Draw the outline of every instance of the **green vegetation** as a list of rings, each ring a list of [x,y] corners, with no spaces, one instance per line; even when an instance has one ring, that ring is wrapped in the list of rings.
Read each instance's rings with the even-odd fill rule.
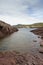
[[[34,23],[36,24],[32,24],[31,27],[43,27],[43,23]]]
[[[43,23],[36,23],[34,24],[29,25],[25,25],[19,24],[15,26],[18,28],[32,28],[43,27]]]

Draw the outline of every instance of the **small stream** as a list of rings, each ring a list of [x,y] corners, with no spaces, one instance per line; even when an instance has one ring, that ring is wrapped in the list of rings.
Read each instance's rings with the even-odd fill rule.
[[[40,45],[39,44],[40,40],[37,35],[36,35],[31,32],[29,32],[35,28],[31,29],[32,28],[20,28],[18,32],[15,32],[11,35],[5,38],[0,40],[0,51],[4,51],[8,50],[6,51],[10,50],[14,50],[22,52],[35,51],[35,53],[38,49]],[[35,39],[36,42],[34,42]]]

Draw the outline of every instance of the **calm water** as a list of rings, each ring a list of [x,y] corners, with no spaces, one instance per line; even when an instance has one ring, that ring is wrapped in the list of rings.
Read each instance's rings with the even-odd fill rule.
[[[0,51],[7,50],[14,50],[23,52],[27,52],[31,50],[32,51],[37,50],[39,47],[39,43],[40,39],[38,39],[38,37],[31,32],[29,31],[33,29],[27,28],[20,28],[18,32],[16,32],[9,36],[1,40],[0,41]],[[37,40],[37,42],[34,42],[34,40]]]

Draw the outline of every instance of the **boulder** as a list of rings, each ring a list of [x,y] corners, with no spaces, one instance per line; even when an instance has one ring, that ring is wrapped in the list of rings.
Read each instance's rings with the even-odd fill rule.
[[[39,47],[39,52],[42,53],[43,53],[43,47],[41,47],[40,49]]]
[[[40,43],[40,46],[43,46],[43,39]]]
[[[37,42],[37,40],[33,40],[33,42]]]
[[[9,35],[14,32],[18,31],[18,29],[14,27],[9,24],[6,23],[2,21],[0,21],[0,38],[2,38],[8,35]]]

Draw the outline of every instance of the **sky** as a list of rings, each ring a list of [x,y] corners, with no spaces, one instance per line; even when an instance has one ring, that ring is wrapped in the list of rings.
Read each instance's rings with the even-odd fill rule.
[[[12,24],[10,25],[23,24],[31,24],[41,22],[43,22],[43,0],[0,0],[0,20],[5,21],[7,23]]]

